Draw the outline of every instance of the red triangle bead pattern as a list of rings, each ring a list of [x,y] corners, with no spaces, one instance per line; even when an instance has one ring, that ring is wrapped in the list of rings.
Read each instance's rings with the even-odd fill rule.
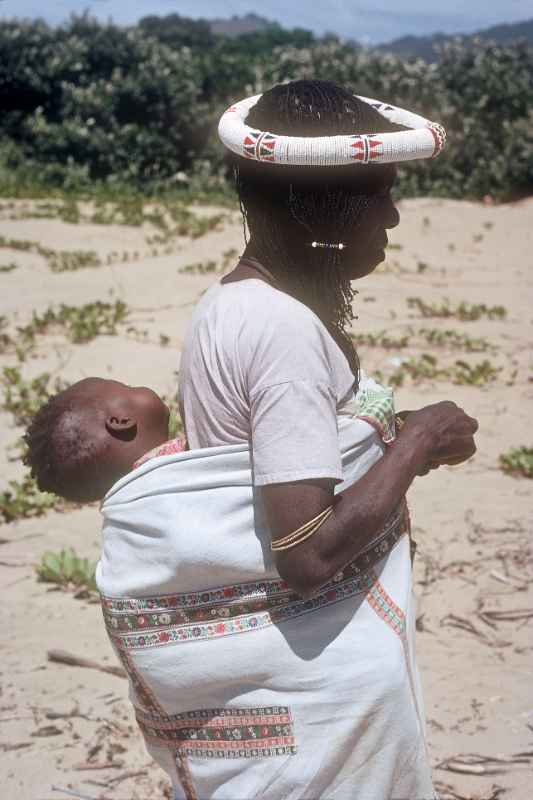
[[[275,162],[275,157],[274,152],[277,140],[275,136],[267,132],[249,131],[243,142],[243,156],[261,161],[268,161]]]
[[[382,141],[363,134],[354,137],[355,141],[350,146],[357,151],[352,156],[353,159],[366,164],[382,155],[383,151],[383,143]]]

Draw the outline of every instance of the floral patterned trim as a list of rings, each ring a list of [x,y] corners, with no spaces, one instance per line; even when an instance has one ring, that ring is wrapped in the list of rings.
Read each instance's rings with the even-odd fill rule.
[[[102,597],[102,607],[108,633],[113,640],[120,642],[119,647],[128,650],[160,646],[182,642],[203,640],[260,629],[270,625],[287,621],[369,590],[373,581],[367,571],[386,555],[409,528],[407,508],[404,501],[391,516],[381,532],[366,550],[333,578],[319,593],[308,599],[304,599],[290,590],[285,582],[280,580],[268,580],[234,585],[192,593],[145,598],[116,598]]]
[[[281,607],[254,614],[242,614],[232,619],[210,623],[199,623],[190,625],[165,626],[164,630],[148,632],[141,634],[116,634],[111,628],[110,635],[121,639],[122,644],[127,650],[158,646],[180,642],[204,640],[226,635],[256,630],[278,623],[284,622],[304,614],[335,603],[359,593],[367,591],[371,585],[371,578],[365,574],[324,591],[310,599],[303,599],[297,595],[292,595],[292,601]]]
[[[186,593],[177,593],[159,596],[131,598],[102,596],[102,604],[107,620],[110,616],[125,617],[119,627],[129,628],[126,621],[130,615],[144,615],[152,618],[158,614],[171,614],[178,611],[185,616],[181,621],[193,621],[200,618],[193,615],[200,610],[203,616],[211,607],[228,606],[243,601],[247,603],[257,602],[259,606],[247,610],[259,610],[264,603],[290,600],[295,596],[286,582],[280,579],[267,579]],[[348,564],[343,570],[344,578],[360,574],[370,567],[373,555],[379,556],[378,560],[388,552],[387,540],[390,536],[395,542],[409,529],[409,519],[406,502],[402,501],[398,508],[390,515],[382,530],[365,551],[356,559]],[[169,624],[170,620],[164,616],[160,624]]]
[[[152,715],[137,711],[137,720],[145,738],[160,746],[174,748],[178,744],[180,753],[203,758],[251,758],[284,755],[293,755],[297,752],[290,709],[284,706],[273,707],[200,709],[162,718],[156,715]]]
[[[170,611],[174,608],[179,608],[186,612],[190,609],[197,609],[209,606],[234,602],[242,598],[247,601],[251,598],[264,599],[266,595],[269,599],[279,595],[288,595],[291,591],[285,581],[273,579],[231,585],[189,593],[143,598],[120,598],[104,597],[104,608],[115,614],[120,613],[130,613],[163,612]]]

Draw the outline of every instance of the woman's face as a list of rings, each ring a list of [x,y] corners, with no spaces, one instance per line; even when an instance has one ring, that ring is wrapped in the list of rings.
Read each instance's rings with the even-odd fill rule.
[[[373,272],[378,265],[385,260],[385,250],[388,244],[387,230],[395,227],[399,224],[400,216],[391,196],[392,186],[395,175],[395,170],[391,179],[376,193],[371,195],[369,206],[365,209],[357,220],[353,230],[353,236],[348,235],[346,243],[347,247],[344,262],[346,270],[346,277],[350,280],[357,280]]]

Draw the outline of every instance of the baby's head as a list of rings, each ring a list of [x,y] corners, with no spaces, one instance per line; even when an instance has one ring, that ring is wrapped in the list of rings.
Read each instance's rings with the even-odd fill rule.
[[[35,415],[25,435],[28,452],[25,460],[41,491],[50,491],[75,502],[87,502],[101,499],[116,480],[132,469],[134,462],[147,452],[168,440],[169,409],[152,390],[142,387],[131,387],[116,381],[97,378],[88,378],[74,384],[64,391],[52,397]]]

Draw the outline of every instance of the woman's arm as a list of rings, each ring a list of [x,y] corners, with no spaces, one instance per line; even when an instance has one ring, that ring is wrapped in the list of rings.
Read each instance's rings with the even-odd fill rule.
[[[451,402],[442,402],[409,414],[396,441],[362,478],[334,497],[333,482],[324,480],[277,484],[260,487],[274,541],[287,535],[334,503],[334,510],[314,535],[294,548],[276,553],[276,564],[280,574],[294,590],[304,596],[310,596],[362,551],[372,540],[404,496],[416,475],[425,473],[428,462],[453,463],[470,458],[475,451],[473,435],[477,429],[477,422]]]

